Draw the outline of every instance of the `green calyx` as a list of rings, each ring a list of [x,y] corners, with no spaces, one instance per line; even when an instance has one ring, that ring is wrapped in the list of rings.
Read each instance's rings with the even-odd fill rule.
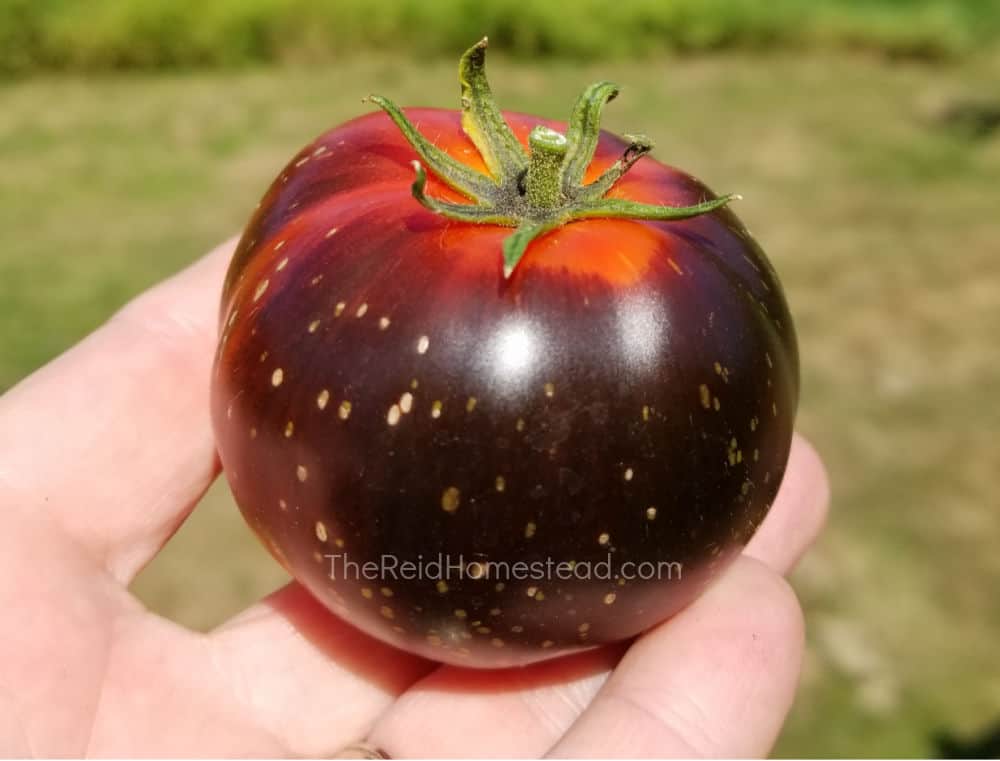
[[[688,207],[660,206],[604,197],[614,184],[654,146],[646,137],[625,135],[630,142],[620,159],[588,185],[582,181],[598,145],[602,108],[618,94],[617,86],[609,82],[597,82],[586,89],[576,101],[566,135],[541,125],[531,130],[527,152],[514,135],[495,102],[486,77],[485,58],[487,43],[486,37],[464,53],[459,64],[463,129],[481,154],[489,176],[454,159],[425,138],[394,103],[379,95],[368,98],[383,109],[399,128],[421,160],[412,162],[417,176],[412,186],[413,197],[429,210],[458,221],[516,227],[503,245],[503,273],[508,279],[533,240],[548,231],[576,220],[599,218],[651,220],[680,220],[716,210],[739,196],[728,195]],[[426,177],[425,164],[440,180],[469,199],[471,204],[453,203],[432,198],[425,193]]]

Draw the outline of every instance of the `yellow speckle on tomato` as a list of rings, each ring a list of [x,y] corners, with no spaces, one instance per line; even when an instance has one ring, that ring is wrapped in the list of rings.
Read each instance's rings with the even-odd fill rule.
[[[453,513],[458,509],[460,502],[460,492],[458,488],[454,486],[450,486],[443,491],[441,498],[441,506],[444,511],[449,513]]]

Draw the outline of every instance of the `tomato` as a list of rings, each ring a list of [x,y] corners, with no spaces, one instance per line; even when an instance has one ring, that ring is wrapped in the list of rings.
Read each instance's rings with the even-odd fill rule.
[[[648,157],[649,141],[599,132],[596,121],[615,88],[602,82],[582,95],[569,124],[495,110],[484,76],[484,42],[462,57],[463,111],[384,108],[328,131],[294,156],[267,192],[242,237],[225,281],[211,404],[220,457],[237,502],[249,525],[286,569],[332,611],[373,636],[429,658],[480,667],[522,664],[579,648],[629,638],[681,610],[741,550],[769,510],[787,464],[798,393],[798,359],[792,321],[775,272],[736,215],[697,179]]]

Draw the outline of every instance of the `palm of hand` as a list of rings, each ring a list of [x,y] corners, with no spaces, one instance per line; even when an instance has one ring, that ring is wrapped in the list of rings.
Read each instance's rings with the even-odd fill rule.
[[[322,609],[299,585],[290,584],[209,634],[194,633],[146,611],[126,588],[137,572],[157,554],[217,473],[207,402],[207,381],[215,336],[216,299],[231,243],[143,296],[78,346],[0,398],[0,499],[8,517],[0,542],[0,596],[6,613],[0,657],[0,751],[5,755],[326,755],[365,738],[394,755],[465,756],[759,755],[770,750],[792,701],[802,652],[802,614],[782,576],[814,539],[823,522],[828,494],[822,465],[807,444],[796,438],[783,489],[767,519],[741,559],[690,608],[630,644],[589,651],[524,669],[483,672],[437,665],[374,641]]]

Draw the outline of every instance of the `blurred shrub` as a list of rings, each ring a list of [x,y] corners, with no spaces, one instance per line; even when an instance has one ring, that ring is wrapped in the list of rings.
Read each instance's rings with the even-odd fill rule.
[[[732,48],[761,50],[773,47],[860,47],[889,55],[931,58],[957,57],[1000,40],[1000,0],[664,0],[531,2],[527,0],[389,0],[378,2],[345,0],[0,0],[0,72],[27,72],[43,69],[112,69],[226,66],[289,60],[325,60],[358,50],[391,48],[418,55],[453,55],[486,33],[502,48],[522,56],[600,57],[645,55],[666,50],[685,52]]]

